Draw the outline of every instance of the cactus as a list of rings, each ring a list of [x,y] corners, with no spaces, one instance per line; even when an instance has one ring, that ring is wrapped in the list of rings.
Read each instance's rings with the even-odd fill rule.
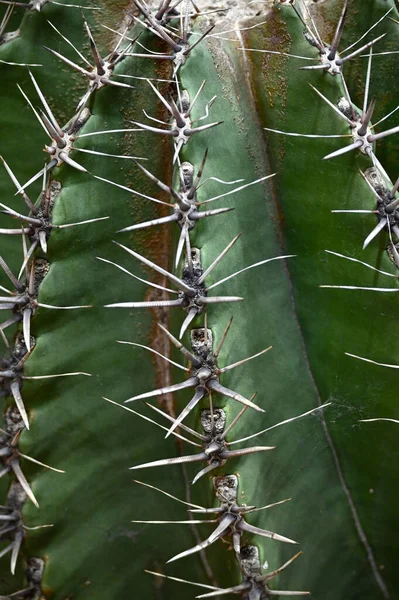
[[[281,1],[247,5],[233,12],[182,1],[89,4],[83,8],[49,1],[4,4],[0,33],[2,132],[1,296],[3,353],[0,375],[4,413],[0,434],[0,598],[171,598],[233,596],[254,599],[312,594],[313,598],[395,598],[397,589],[395,529],[396,343],[395,309],[397,284],[399,225],[395,163],[398,140],[395,72],[399,14],[393,0]]]

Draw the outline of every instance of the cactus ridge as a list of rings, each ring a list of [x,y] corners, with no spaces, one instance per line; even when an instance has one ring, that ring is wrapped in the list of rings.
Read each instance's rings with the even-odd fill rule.
[[[4,467],[0,474],[13,473],[16,478],[9,489],[6,506],[0,508],[0,539],[12,540],[0,553],[11,553],[11,573],[15,572],[18,555],[27,529],[22,520],[21,511],[27,496],[37,507],[38,503],[20,467],[21,458],[58,472],[64,473],[20,452],[17,444],[24,428],[29,429],[29,419],[20,393],[24,380],[82,375],[89,376],[85,371],[25,376],[23,367],[36,347],[31,332],[31,320],[38,308],[68,310],[88,308],[92,305],[56,306],[38,301],[40,287],[49,269],[49,263],[37,255],[38,250],[47,253],[47,242],[54,230],[106,220],[107,216],[67,224],[53,225],[52,214],[61,186],[52,176],[52,170],[64,164],[83,173],[92,174],[68,155],[75,150],[109,157],[131,159],[145,176],[174,200],[167,203],[95,174],[94,178],[168,207],[173,214],[123,227],[118,234],[176,222],[181,230],[174,260],[176,269],[185,255],[181,277],[177,276],[138,252],[115,241],[116,245],[175,285],[177,291],[142,279],[119,264],[102,257],[97,258],[116,267],[141,282],[177,296],[175,300],[152,300],[106,304],[107,308],[150,308],[179,306],[186,312],[178,339],[161,323],[157,323],[163,334],[190,362],[187,368],[148,346],[128,341],[118,342],[145,349],[186,372],[188,378],[182,382],[163,386],[127,399],[126,403],[194,388],[194,395],[177,417],[148,404],[149,408],[171,422],[169,429],[144,415],[108,399],[103,398],[166,430],[166,438],[171,434],[201,449],[196,454],[156,460],[130,467],[136,469],[203,461],[204,465],[192,482],[227,463],[230,458],[271,450],[275,446],[260,446],[231,450],[230,445],[246,441],[276,427],[295,421],[327,407],[327,403],[242,438],[227,441],[226,437],[248,408],[264,413],[263,408],[253,402],[255,394],[249,399],[220,383],[219,376],[268,352],[271,346],[239,361],[219,367],[217,361],[231,325],[230,320],[217,348],[213,351],[213,333],[207,312],[208,305],[242,301],[242,296],[207,296],[210,290],[244,272],[267,263],[295,257],[291,254],[262,259],[209,285],[205,280],[239,239],[239,233],[206,268],[202,265],[201,248],[192,245],[192,231],[200,228],[203,218],[231,212],[231,207],[199,211],[202,205],[238,192],[274,176],[265,176],[200,202],[197,197],[208,153],[207,149],[199,166],[183,160],[185,145],[195,146],[196,134],[221,125],[223,120],[197,126],[196,122],[208,118],[215,96],[206,102],[200,118],[191,120],[192,107],[200,101],[204,80],[192,100],[183,86],[182,76],[190,67],[194,49],[210,35],[215,24],[199,33],[191,27],[199,15],[193,2],[165,0],[154,10],[135,0],[142,19],[134,18],[137,23],[168,46],[168,53],[160,54],[132,52],[140,37],[127,38],[127,27],[112,52],[102,59],[88,23],[84,21],[94,60],[94,67],[54,25],[50,24],[90,68],[83,68],[54,50],[46,48],[56,57],[89,79],[89,87],[77,104],[77,112],[65,128],[59,126],[32,72],[30,77],[44,108],[39,114],[21,87],[21,92],[51,141],[45,148],[51,160],[21,187],[7,163],[2,159],[7,172],[29,210],[27,217],[2,203],[3,213],[22,222],[21,230],[0,230],[3,235],[22,235],[23,264],[17,277],[2,257],[0,265],[14,286],[13,292],[1,287],[9,295],[0,298],[0,309],[12,310],[12,316],[0,325],[2,336],[11,355],[1,363],[0,379],[5,395],[13,397],[17,408],[9,407],[6,412],[6,429],[0,434],[0,461]],[[348,10],[348,0],[345,0],[331,44],[323,43],[305,1],[300,5],[304,12],[290,1],[279,3],[289,5],[306,28],[305,38],[319,53],[319,64],[300,68],[321,70],[340,79],[336,87],[345,96],[336,105],[313,86],[314,92],[350,127],[350,134],[329,135],[292,133],[264,127],[266,131],[297,137],[351,137],[351,144],[325,155],[324,159],[333,158],[357,149],[371,161],[372,175],[361,172],[377,202],[377,210],[366,211],[377,215],[378,223],[365,240],[364,249],[384,228],[390,236],[389,254],[399,269],[399,254],[392,233],[399,239],[399,217],[397,213],[399,179],[393,185],[374,152],[374,142],[399,132],[399,126],[374,134],[371,120],[376,100],[368,101],[373,45],[385,36],[379,36],[343,58],[338,52]],[[127,84],[115,80],[114,68],[127,57],[148,58],[171,61],[173,72],[165,95],[147,78],[147,83],[170,115],[170,123],[145,115],[168,129],[131,121],[138,129],[172,137],[173,148],[171,166],[177,169],[178,190],[164,183],[137,161],[138,157],[103,153],[73,146],[75,140],[90,134],[78,134],[92,116],[87,107],[99,90],[108,86],[133,88]],[[287,568],[301,553],[295,555],[274,571],[262,575],[258,546],[242,545],[243,534],[257,535],[281,542],[296,544],[294,540],[246,522],[246,515],[285,503],[287,499],[260,507],[239,503],[239,483],[236,475],[224,474],[213,478],[213,492],[219,506],[207,508],[181,499],[149,484],[136,481],[189,507],[190,519],[181,521],[141,520],[132,523],[163,524],[189,524],[212,523],[217,525],[210,535],[191,548],[173,556],[168,563],[202,551],[220,540],[231,542],[242,583],[225,589],[197,584],[164,574],[146,571],[158,576],[199,586],[212,590],[197,597],[211,597],[233,593],[252,600],[261,600],[276,595],[309,595],[304,591],[270,590],[268,582]],[[358,111],[349,96],[343,72],[343,64],[370,48],[362,112]],[[39,598],[43,566],[38,558],[29,558],[26,573],[29,588],[8,597]],[[225,409],[213,404],[213,392],[235,400],[244,406],[227,428]],[[183,422],[205,397],[209,399],[209,408],[201,410],[202,435]],[[24,190],[41,177],[43,181],[42,193],[36,205],[30,200]],[[3,333],[4,329],[22,321],[22,326],[13,348]],[[329,254],[355,262],[388,276],[395,276],[356,259],[327,249]],[[397,288],[321,285],[326,288],[398,291]],[[11,4],[39,11],[48,1]],[[210,520],[192,519],[191,513],[212,514],[216,517]],[[189,329],[193,321],[203,314],[205,326]],[[190,335],[191,351],[179,341],[187,331]],[[351,49],[391,12],[392,8],[356,42],[345,50]],[[132,129],[93,131],[91,135],[117,132],[130,133]],[[227,181],[211,176],[222,185],[235,185],[243,180]],[[7,10],[1,27],[7,26],[12,11]],[[177,427],[195,439],[189,440],[177,432]],[[346,353],[352,357],[376,364],[373,360]],[[275,50],[244,49],[268,53]],[[28,251],[25,235],[31,243]],[[376,124],[392,115],[393,111]]]
[[[218,392],[243,404],[245,408],[251,407],[259,411],[263,410],[250,400],[220,384],[218,378],[219,374],[242,364],[268,351],[270,347],[246,359],[220,369],[216,366],[216,360],[231,324],[230,321],[215,354],[212,349],[213,343],[212,330],[206,327],[190,331],[192,353],[188,350],[169,332],[159,324],[172,342],[190,361],[191,366],[188,370],[188,379],[184,382],[160,388],[129,398],[126,402],[172,393],[190,387],[195,387],[195,394],[177,418],[173,419],[173,424],[166,436],[174,431],[205,396]],[[206,270],[202,267],[199,250],[193,249],[190,240],[190,227],[183,225],[177,249],[175,265],[179,264],[184,244],[186,248],[186,256],[181,280],[132,250],[122,247],[141,262],[154,269],[177,285],[181,296],[180,304],[188,313],[180,331],[180,339],[192,321],[211,300],[206,294],[205,279],[213,270],[240,237],[236,235]],[[218,514],[218,525],[210,536],[192,548],[176,555],[167,562],[171,562],[203,550],[219,539],[232,536],[234,550],[239,566],[241,562],[241,534],[247,532],[294,544],[289,538],[249,525],[242,516],[256,507],[241,507],[237,506],[238,482],[236,476],[228,475],[214,479],[215,494],[221,505],[219,509],[198,509]],[[170,95],[170,102],[166,102],[150,81],[151,86],[172,117],[172,126],[166,133],[174,139],[173,164],[179,163],[180,192],[188,189],[193,199],[205,165],[207,150],[198,171],[196,186],[193,180],[193,164],[188,167],[178,159],[180,152],[189,139],[192,132],[208,129],[222,122],[217,122],[198,128],[192,128],[192,122],[187,119],[205,84],[204,80],[191,103],[187,90],[181,90],[179,82],[176,78],[177,105]],[[182,64],[178,46],[174,44],[168,34],[139,3],[135,2],[148,24],[172,49],[175,77]],[[138,308],[159,305],[167,306],[180,305],[178,301],[113,304],[112,307]],[[164,185],[143,167],[138,165],[150,179],[175,199],[181,207],[183,198]],[[196,476],[192,483],[198,481],[199,477],[221,465],[220,461],[209,461],[206,451],[203,457],[209,463]],[[158,466],[188,462],[193,457],[181,457],[171,462],[162,460],[144,466]],[[183,42],[180,48],[188,47],[188,23],[186,19],[181,26],[180,37]],[[247,267],[209,287],[213,287],[250,268],[269,262],[270,258]],[[155,133],[165,134],[165,130],[136,122],[132,123]],[[211,302],[236,301],[242,298],[214,297]],[[203,118],[207,117],[209,106],[215,101],[214,97],[206,104]],[[171,523],[151,520],[138,522],[151,524]],[[214,410],[212,402],[209,412],[214,421]],[[215,444],[215,451],[220,453],[220,444]],[[176,521],[173,523],[190,524],[190,521]],[[210,33],[213,28],[206,30],[204,36]],[[125,230],[133,230],[135,226],[130,226]],[[263,585],[260,594],[266,590]],[[245,584],[243,592],[249,588]],[[255,451],[251,448],[246,454]]]
[[[77,134],[90,117],[90,112],[84,105],[64,129],[59,126],[33,74],[28,71],[45,111],[37,111],[23,90],[18,87],[51,141],[51,145],[44,148],[52,157],[47,165],[22,186],[5,160],[1,157],[5,169],[29,209],[29,214],[25,216],[2,203],[3,212],[27,226],[17,230],[1,229],[0,233],[6,235],[22,234],[24,259],[18,277],[14,274],[4,259],[0,256],[0,266],[16,289],[12,291],[2,287],[10,296],[0,298],[1,309],[11,309],[14,315],[0,324],[2,337],[10,353],[9,358],[3,359],[0,380],[3,395],[13,397],[17,410],[10,406],[6,412],[6,427],[0,441],[0,459],[4,467],[0,473],[0,477],[12,472],[17,480],[11,483],[2,520],[6,522],[0,529],[0,539],[11,539],[10,543],[0,551],[0,556],[11,553],[10,571],[14,575],[19,552],[28,527],[23,523],[21,512],[27,496],[38,509],[39,504],[20,466],[21,458],[58,473],[65,472],[20,452],[18,448],[18,440],[24,428],[30,429],[29,421],[22,397],[21,390],[24,381],[90,374],[82,372],[63,373],[28,376],[24,375],[24,366],[35,347],[35,339],[31,334],[31,320],[38,307],[60,310],[71,310],[90,307],[89,305],[57,306],[38,302],[39,288],[49,269],[48,261],[33,255],[37,247],[47,254],[47,242],[53,230],[83,225],[110,218],[104,217],[73,223],[56,225],[52,224],[52,213],[61,188],[60,183],[52,178],[51,169],[64,163],[80,171],[86,172],[85,168],[69,157],[73,142],[79,138]],[[26,576],[29,587],[8,597],[39,598],[44,564],[41,559],[32,557],[27,560]],[[43,177],[42,191],[38,204],[34,204],[24,190],[39,177]],[[3,330],[21,321],[23,325],[22,335],[18,334],[14,347],[10,346]],[[7,11],[2,23],[5,27],[16,3],[11,4],[11,10]],[[40,10],[39,3],[27,5],[29,9]],[[5,64],[21,66],[34,66],[38,65],[10,63]],[[31,243],[28,251],[26,242],[26,235]],[[32,528],[37,529],[49,526],[43,525]]]

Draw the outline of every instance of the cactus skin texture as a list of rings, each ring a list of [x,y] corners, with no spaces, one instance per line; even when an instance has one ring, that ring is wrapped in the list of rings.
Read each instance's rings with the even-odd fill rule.
[[[80,226],[52,230],[45,255],[39,244],[28,264],[46,259],[50,267],[40,284],[37,302],[49,306],[91,306],[68,311],[36,306],[31,320],[32,350],[24,365],[23,378],[77,372],[91,374],[19,381],[30,428],[24,428],[10,391],[10,377],[4,374],[0,444],[0,505],[0,563],[0,598],[108,599],[146,598],[178,600],[244,584],[225,597],[265,600],[278,590],[310,590],[314,600],[399,598],[396,491],[399,484],[396,465],[397,423],[361,423],[360,419],[398,419],[395,369],[360,360],[346,353],[388,365],[398,365],[396,310],[397,267],[386,227],[363,251],[362,244],[377,223],[376,214],[331,213],[335,210],[376,210],[376,197],[360,174],[373,165],[369,157],[352,151],[327,161],[322,158],[353,141],[349,137],[308,139],[273,132],[347,136],[350,128],[308,84],[335,104],[346,94],[340,76],[297,67],[317,64],[317,49],[304,38],[304,26],[290,2],[268,2],[257,19],[240,21],[234,34],[232,23],[220,24],[194,48],[172,82],[173,61],[127,56],[114,68],[117,74],[138,76],[143,79],[112,78],[135,89],[107,85],[86,99],[91,115],[79,131],[75,147],[103,153],[147,158],[139,163],[162,182],[179,190],[179,161],[192,163],[196,175],[207,150],[203,179],[196,196],[198,203],[258,180],[263,180],[197,209],[235,209],[197,221],[189,234],[191,247],[200,249],[202,267],[207,268],[239,232],[241,236],[205,280],[207,287],[248,266],[264,261],[209,291],[208,296],[244,297],[244,301],[211,304],[193,319],[181,341],[191,352],[190,331],[208,326],[215,351],[232,316],[232,324],[218,357],[219,381],[266,411],[246,410],[227,437],[229,443],[291,420],[237,447],[275,447],[231,459],[190,485],[206,461],[128,471],[129,467],[203,451],[172,435],[166,437],[156,425],[124,410],[128,408],[168,428],[173,425],[141,401],[123,404],[129,398],[185,381],[181,370],[141,347],[115,343],[119,340],[147,346],[186,367],[188,363],[157,323],[177,337],[186,314],[180,307],[104,308],[112,303],[162,301],[178,298],[121,272],[111,261],[144,280],[175,290],[174,283],[112,242],[118,242],[180,278],[183,262],[174,267],[180,228],[174,223],[122,232],[123,227],[172,215],[173,209],[102,181],[97,176],[167,203],[174,201],[131,160],[73,151],[72,157],[87,173],[64,164],[50,173],[61,186],[51,213],[53,225],[97,220]],[[39,10],[14,7],[5,32],[21,30],[15,39],[3,37],[0,47],[0,61],[43,65],[30,68],[60,125],[68,124],[87,89],[87,80],[45,49],[44,45],[83,66],[84,62],[47,22],[52,23],[92,62],[92,56],[80,9],[48,3]],[[21,184],[43,168],[43,145],[49,142],[17,84],[37,108],[42,106],[26,67],[1,63],[1,153]],[[399,51],[398,8],[392,0],[350,0],[339,50],[349,46],[392,9],[358,46],[387,33],[373,47],[370,95],[377,100],[373,123],[395,109],[397,101],[397,54],[378,56],[378,52]],[[104,1],[83,11],[102,56],[111,53],[120,37],[102,24],[128,36],[153,51],[170,55],[171,47],[132,20],[131,13],[143,18],[135,4]],[[166,102],[184,89],[192,100],[206,79],[190,118],[203,117],[206,103],[216,96],[207,118],[193,125],[222,124],[193,134],[177,159],[170,137],[144,130],[87,136],[90,132],[140,128],[131,122],[166,128],[142,115],[170,122],[170,115],[145,78],[163,79],[153,82]],[[202,552],[165,563],[209,537],[219,524],[236,516],[236,532],[246,523],[295,541],[298,546],[244,531],[239,542],[244,549],[237,558],[232,528]],[[308,3],[322,40],[331,42],[344,4],[342,0]],[[359,55],[342,66],[353,106],[362,107],[368,60]],[[219,522],[200,525],[144,523],[150,521],[213,520],[216,514],[189,513],[185,505],[132,481],[137,479],[196,506],[221,509]],[[398,134],[377,141],[376,156],[394,184],[397,177]],[[191,388],[147,400],[176,419],[195,393]],[[0,235],[1,255],[16,275],[23,261],[21,235]],[[25,215],[29,212],[4,168],[0,176],[1,203]],[[211,406],[223,409],[230,425],[243,405],[214,390]],[[202,434],[201,411],[210,407],[207,393],[183,422]],[[18,488],[15,464],[20,465],[40,509]],[[24,353],[21,322],[4,329],[12,351],[16,340]],[[271,582],[258,578],[285,564],[299,549],[304,553]],[[205,16],[195,21],[191,44],[210,28]],[[223,368],[271,347],[267,353],[224,373]],[[348,286],[390,289],[394,292],[324,288],[319,286]],[[41,177],[25,190],[32,201],[40,195]],[[398,126],[398,112],[375,129],[379,132]],[[293,5],[314,32],[304,1]],[[23,540],[13,575],[9,569],[14,557],[17,534]],[[1,213],[0,228],[18,227],[20,223]],[[10,351],[4,346],[2,373],[11,368]],[[282,503],[246,516],[245,506],[261,506]],[[18,452],[62,471],[54,472],[24,458]],[[191,2],[181,2],[176,11],[195,11]],[[200,588],[173,581],[173,577],[208,586]],[[10,290],[10,279],[1,271],[0,285]],[[344,257],[366,262],[386,275]],[[198,443],[199,439],[178,428],[179,433]],[[147,53],[136,42],[131,53]],[[2,322],[14,312],[1,309]],[[314,58],[312,63],[286,54]],[[146,569],[172,578],[146,574]]]

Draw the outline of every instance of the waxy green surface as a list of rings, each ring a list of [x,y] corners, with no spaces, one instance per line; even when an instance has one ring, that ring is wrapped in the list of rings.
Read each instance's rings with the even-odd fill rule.
[[[366,251],[362,251],[363,241],[377,222],[371,214],[331,214],[334,209],[375,209],[375,201],[356,170],[370,165],[359,155],[350,154],[324,162],[321,157],[345,144],[345,139],[320,141],[286,137],[264,132],[272,167],[278,172],[275,181],[286,251],[298,253],[298,258],[289,262],[288,267],[293,287],[295,306],[312,375],[322,402],[330,401],[334,404],[325,413],[335,455],[340,464],[342,476],[373,555],[376,568],[393,598],[397,587],[395,562],[396,542],[390,535],[398,518],[395,510],[397,431],[392,423],[358,423],[359,419],[385,416],[397,418],[397,404],[395,399],[396,371],[358,361],[343,354],[347,352],[385,363],[397,363],[398,349],[395,320],[397,293],[320,289],[323,284],[397,288],[396,280],[359,265],[325,253],[326,249],[356,258],[391,273],[396,273],[384,250],[389,240],[385,232],[372,242]],[[291,132],[319,134],[346,133],[346,127],[309,87],[309,82],[335,103],[342,94],[335,80],[322,74],[297,71],[295,59],[277,57],[280,66],[277,77],[274,59],[260,55],[254,62],[251,75],[262,125]],[[272,34],[281,28],[280,49],[293,54],[314,55],[303,39],[291,10],[274,11],[264,29],[248,36],[246,42],[249,47],[267,47]],[[372,577],[365,550],[358,540],[359,551],[365,561],[361,577],[354,575],[354,580],[344,583],[343,573],[333,581],[352,597],[360,597],[362,583],[370,596],[371,582],[366,583],[366,574]],[[333,504],[325,517],[323,532],[327,539],[337,529],[344,544],[349,528],[334,521],[346,503],[343,496],[343,504]],[[327,547],[335,554],[334,565],[341,553],[325,540],[323,558]],[[319,502],[329,493],[325,489]],[[324,571],[320,580],[327,580]]]

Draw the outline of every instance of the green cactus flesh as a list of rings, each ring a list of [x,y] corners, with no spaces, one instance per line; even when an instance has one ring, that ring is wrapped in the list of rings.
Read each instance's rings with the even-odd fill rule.
[[[265,600],[277,590],[310,590],[314,599],[397,598],[396,424],[359,422],[362,418],[398,418],[395,392],[396,370],[363,361],[397,365],[395,310],[397,282],[396,250],[386,228],[362,251],[363,242],[378,222],[375,214],[331,213],[335,210],[376,210],[376,197],[359,172],[373,167],[369,156],[353,151],[325,161],[323,157],[352,142],[348,125],[308,84],[336,105],[345,94],[341,78],[318,70],[298,70],[306,63],[287,54],[317,59],[318,53],[303,36],[304,26],[289,2],[269,2],[256,20],[242,21],[236,34],[231,23],[220,24],[194,48],[173,82],[171,61],[126,56],[115,71],[143,79],[116,79],[134,86],[131,90],[109,85],[86,100],[91,115],[77,134],[76,147],[113,156],[72,151],[71,158],[86,168],[85,174],[65,164],[52,170],[52,178],[61,184],[52,212],[53,225],[95,221],[50,232],[47,255],[38,245],[28,264],[35,268],[48,261],[31,324],[35,345],[24,366],[23,377],[78,373],[61,377],[22,381],[21,395],[31,424],[14,441],[19,452],[66,473],[57,473],[20,456],[19,462],[40,509],[28,498],[23,505],[24,537],[14,575],[10,574],[10,552],[1,557],[0,598],[185,598],[241,584],[244,561],[233,551],[234,536],[227,534],[204,550],[167,565],[167,561],[209,537],[218,524],[152,524],[144,521],[215,520],[215,514],[188,513],[189,507],[133,480],[139,480],[198,507],[217,508],[213,476],[238,476],[238,506],[272,506],[243,518],[248,524],[285,537],[299,545],[244,532],[240,545],[256,544],[264,567],[273,572],[299,551],[304,553],[265,588],[244,574],[243,598]],[[178,337],[186,311],[161,304],[180,297],[145,282],[176,290],[174,282],[128,253],[129,249],[181,279],[183,262],[174,267],[180,228],[174,223],[121,232],[124,227],[172,215],[174,200],[144,173],[139,164],[165,184],[179,190],[179,163],[190,162],[196,175],[207,151],[207,159],[196,199],[199,203],[223,195],[198,211],[225,208],[235,210],[197,220],[189,233],[190,247],[198,249],[205,270],[238,234],[242,234],[204,282],[211,296],[244,297],[244,301],[211,303],[192,320],[181,342],[190,350],[190,331],[206,326],[212,331],[214,352],[234,317],[218,358],[220,384],[263,408],[263,413],[248,407],[227,436],[228,443],[271,429],[230,448],[274,447],[229,460],[190,485],[206,461],[129,470],[130,467],[203,451],[151,424],[150,419],[168,429],[172,424],[141,401],[124,401],[197,375],[192,364],[188,375],[141,344],[186,367],[188,363],[157,323]],[[20,27],[19,37],[1,43],[0,60],[10,63],[41,63],[31,70],[60,125],[70,122],[86,89],[86,79],[43,48],[44,44],[75,62],[78,57],[46,21],[50,21],[88,58],[92,56],[79,9],[48,3],[39,12],[15,7],[6,31]],[[15,84],[19,84],[36,108],[41,106],[26,67],[0,64],[5,93],[1,96],[3,140],[0,151],[21,184],[43,168],[42,144],[50,142]],[[398,12],[393,1],[348,1],[348,15],[339,49],[347,47],[393,8],[365,38],[364,44],[384,33],[388,34],[372,48],[375,53],[396,50]],[[142,114],[170,123],[170,115],[145,78],[162,78],[153,83],[167,102],[185,89],[191,101],[206,79],[192,112],[193,126],[222,123],[191,135],[173,166],[174,148],[168,136],[143,130],[86,136],[90,132],[139,128],[135,122],[165,128]],[[106,25],[134,39],[143,29],[130,18],[134,5],[103,2],[102,11],[84,11],[103,57],[112,50],[120,36],[100,26]],[[395,55],[376,56],[372,64],[370,97],[377,96],[376,121],[395,108]],[[223,408],[230,425],[244,405],[215,391],[201,399],[183,423],[201,433],[200,409]],[[362,106],[368,60],[358,56],[344,65],[345,80],[354,106]],[[322,40],[331,40],[344,3],[336,0],[310,6]],[[148,403],[176,419],[195,393],[192,388],[148,398]],[[398,135],[378,141],[375,155],[394,183]],[[1,254],[16,275],[22,263],[21,235],[1,235]],[[27,215],[27,209],[4,169],[0,184],[3,204]],[[170,54],[170,48],[148,30],[137,41],[151,51]],[[1,504],[10,503],[13,469],[0,478]],[[34,585],[28,567],[33,556],[44,561],[43,574]],[[4,330],[11,348],[23,339],[20,322]],[[6,533],[0,521],[0,555],[15,538],[15,530]],[[145,573],[144,569],[207,586],[203,589]],[[112,303],[157,302],[152,308],[104,307]],[[271,131],[348,137],[311,139],[283,135]],[[191,43],[210,27],[205,18],[196,21]],[[31,200],[39,196],[41,177],[25,190]],[[12,396],[5,401],[2,428],[8,428]],[[18,227],[21,223],[1,214],[0,228]],[[223,368],[268,349],[261,355],[224,373]],[[312,29],[304,1],[294,5]],[[392,115],[377,131],[396,127],[397,115]],[[335,289],[319,286],[348,286],[393,290]],[[198,444],[200,440],[180,428],[175,431]],[[10,290],[10,279],[1,271],[0,284]],[[183,1],[177,10],[194,11],[192,3]],[[4,345],[3,372],[9,367],[9,353]],[[247,270],[217,286],[212,285],[249,266]],[[133,53],[149,52],[135,42]],[[9,395],[9,380],[4,376],[4,395]],[[134,190],[164,203],[147,201]],[[287,53],[269,55],[252,49]],[[216,96],[205,119],[206,104]],[[1,310],[3,322],[13,311]],[[145,158],[136,162],[121,155]],[[29,587],[25,596],[12,595]],[[48,306],[81,308],[60,310]],[[0,455],[5,466],[10,456]]]

